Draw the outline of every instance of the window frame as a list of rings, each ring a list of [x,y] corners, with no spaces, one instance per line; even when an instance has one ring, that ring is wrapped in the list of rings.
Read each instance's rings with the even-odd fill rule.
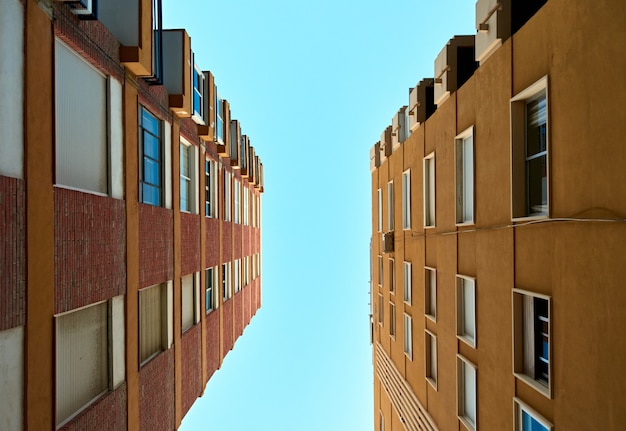
[[[529,430],[524,430],[523,421],[523,413],[526,413],[530,416],[548,431],[553,431],[553,424],[546,419],[541,415],[518,397],[514,397],[513,400],[514,422],[514,431],[531,431]]]
[[[388,219],[387,222],[388,231],[394,231],[394,183],[391,179],[387,184],[387,215]]]
[[[219,280],[218,273],[219,275],[219,270],[218,266],[214,266],[205,269],[205,313],[208,314],[213,311],[219,309],[219,294],[217,293],[219,290]]]
[[[379,292],[378,297],[378,323],[381,327],[384,326],[384,300],[383,296]]]
[[[232,202],[231,204],[232,198],[232,173],[224,169],[224,221],[231,222],[232,220]]]
[[[403,261],[403,299],[404,303],[408,305],[412,305],[412,262]]]
[[[390,294],[395,295],[396,287],[396,278],[395,263],[395,259],[391,258],[388,259],[389,279],[389,290]]]
[[[383,263],[383,259],[382,255],[378,255],[378,285],[381,289],[384,283],[384,276]]]
[[[224,145],[225,132],[224,119],[224,110],[223,99],[221,99],[217,90],[217,86],[214,87],[215,97],[215,141],[220,145]]]
[[[431,386],[437,391],[438,371],[438,353],[437,336],[431,331],[425,328],[425,338],[424,351],[425,357],[425,375],[426,379]],[[435,363],[434,368],[434,374],[432,365],[433,357],[432,346],[433,342],[435,347],[434,352],[434,359]]]
[[[511,170],[510,174],[511,184],[511,220],[516,221],[522,221],[549,218],[551,205],[550,180],[550,119],[549,82],[547,74],[510,99]],[[532,212],[529,200],[528,171],[527,164],[529,160],[527,153],[527,127],[528,123],[527,112],[527,104],[541,97],[545,97],[545,151],[540,151],[545,154],[545,179],[546,207],[544,211]],[[537,159],[543,156],[537,152],[531,159]]]
[[[236,225],[241,223],[241,184],[240,180],[235,177],[233,180],[233,221]]]
[[[477,346],[477,334],[476,311],[476,278],[458,274],[456,276],[456,316],[457,338],[474,348]],[[466,326],[466,318],[465,314],[466,306],[465,301],[466,295],[464,291],[465,287],[471,288],[472,292],[472,300],[471,309],[473,312],[472,327],[473,325],[473,336],[468,332]]]
[[[457,354],[457,417],[465,426],[469,431],[477,431],[478,427],[477,418],[478,420],[478,373],[477,366],[460,354]],[[473,395],[474,401],[474,412],[476,417],[472,418],[467,414],[466,407],[465,387],[467,384],[465,379],[466,375],[465,367],[469,367],[473,370],[474,380],[473,385],[474,391]]]
[[[161,207],[163,207],[165,202],[165,152],[163,139],[164,137],[164,130],[163,121],[160,119],[144,106],[140,104],[139,107],[139,153],[139,202],[146,204]],[[146,156],[145,151],[144,134],[147,133],[151,136],[156,138],[158,142],[159,159],[154,159],[150,156]],[[148,183],[145,179],[145,159],[148,159],[156,163],[158,167],[158,174],[159,184]],[[146,129],[143,125],[143,113],[145,112],[157,121],[158,127],[158,136]],[[158,189],[158,203],[146,201],[144,190],[144,185]]]
[[[222,264],[222,296],[223,302],[225,302],[232,298],[232,270],[231,272],[232,266],[232,262],[227,262]]]
[[[382,232],[383,222],[383,204],[382,189],[378,187],[377,191],[378,205],[378,217],[377,224],[378,232]]]
[[[139,365],[142,367],[163,352],[169,349],[170,343],[170,331],[172,314],[170,308],[171,281],[168,282],[145,287],[138,290],[138,329],[139,333],[138,342],[139,346],[138,353]],[[160,339],[160,345],[159,349],[154,351],[142,358],[142,314],[141,316],[142,305],[141,300],[142,294],[151,289],[158,289],[160,297],[159,323]]]
[[[435,152],[433,151],[423,158],[423,183],[424,227],[425,229],[430,228],[436,228],[436,163]]]
[[[180,212],[194,213],[194,205],[193,198],[195,194],[194,191],[194,177],[193,173],[194,169],[194,146],[181,137],[180,140],[179,174],[180,180],[179,198],[180,204]],[[188,175],[184,175],[183,170],[183,154],[187,152],[187,165]],[[187,191],[186,195],[187,204],[185,208],[183,206],[183,183],[187,183]]]
[[[552,322],[553,318],[552,313],[552,300],[551,296],[517,288],[512,288],[513,326],[513,373],[516,378],[524,382],[549,399],[553,398],[553,383],[552,338]],[[524,368],[529,365],[525,363],[524,349],[525,341],[525,323],[526,311],[523,304],[525,297],[546,301],[548,332],[547,336],[548,340],[547,355],[547,382],[543,382],[535,376],[530,376]],[[533,345],[536,349],[538,334],[533,332]],[[533,307],[533,330],[536,330],[535,322],[537,317],[534,312]],[[533,367],[538,358],[537,354],[533,354]]]
[[[424,296],[425,294],[424,303],[424,312],[425,316],[434,322],[438,321],[437,320],[437,272],[436,268],[425,266],[424,269]],[[435,309],[433,313],[431,299],[434,291],[434,301]],[[434,287],[433,285],[431,275],[434,277]]]
[[[201,70],[194,61],[192,69],[192,84],[193,88],[192,95],[192,119],[199,124],[205,124],[205,105],[204,101],[205,97],[205,80],[206,78],[202,70]],[[196,95],[198,95],[200,99],[199,106],[199,111],[197,110],[198,106],[196,106]],[[196,77],[198,77],[197,82]]]
[[[391,338],[395,340],[396,334],[396,309],[394,301],[390,301],[389,304],[389,334]]]
[[[181,295],[181,333],[183,334],[194,327],[194,326],[200,322],[200,315],[199,310],[200,306],[199,301],[199,273],[192,273],[181,277],[180,279]],[[191,293],[190,297],[192,310],[191,311],[191,324],[186,324],[184,319],[185,315],[183,311],[185,306],[190,306],[184,303],[185,296],[183,280],[190,277],[191,279]]]
[[[408,169],[402,173],[402,224],[403,230],[411,230],[411,180],[410,169]]]
[[[455,137],[455,163],[456,167],[455,172],[456,198],[456,225],[471,225],[475,223],[475,171],[474,138],[475,134],[473,124]],[[471,159],[467,164],[467,150],[466,152],[467,140],[471,138],[469,152]],[[471,211],[471,215],[466,214]]]
[[[413,331],[412,322],[412,317],[405,312],[404,315],[404,324],[403,328],[404,344],[404,353],[412,362],[413,358],[412,356],[413,350],[413,344],[412,335]]]
[[[207,158],[205,160],[205,217],[212,218],[219,218],[219,166],[217,162],[211,159]]]

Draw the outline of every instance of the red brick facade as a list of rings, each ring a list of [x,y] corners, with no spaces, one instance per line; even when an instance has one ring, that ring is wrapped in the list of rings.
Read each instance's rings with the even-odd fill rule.
[[[220,263],[219,253],[220,241],[218,240],[220,223],[219,219],[211,218],[205,218],[206,236],[206,247],[205,268],[216,266]]]
[[[206,316],[206,358],[207,376],[210,378],[219,367],[220,363],[220,326],[219,311],[215,310]]]
[[[234,343],[233,336],[233,305],[234,301],[231,299],[224,303],[222,307],[223,319],[222,335],[223,345],[223,358],[232,348]]]
[[[232,260],[232,249],[233,251],[232,242],[232,230],[233,222],[222,222],[222,239],[221,243],[222,249],[222,254],[224,262],[228,262]]]
[[[182,412],[183,416],[187,413],[198,396],[200,396],[202,389],[201,350],[201,326],[198,323],[183,334],[181,341],[182,343]]]
[[[108,393],[88,407],[70,422],[63,426],[59,431],[89,431],[103,429],[104,424],[106,424],[106,429],[112,431],[127,431],[127,418],[126,414],[127,400],[127,394],[125,382],[116,389]]]
[[[195,214],[181,213],[181,272],[183,276],[200,270],[200,227],[199,216]]]
[[[25,210],[25,198],[24,181],[19,179],[0,176],[0,237],[3,243],[2,253],[0,257],[0,331],[23,325],[25,318]]]
[[[242,256],[242,231],[243,225],[239,224],[234,224],[233,234],[234,236],[233,259],[240,259]]]
[[[62,188],[55,188],[54,196],[55,208],[55,293],[56,297],[55,312],[60,313],[121,295],[126,292],[125,237],[125,202],[123,201]]]
[[[238,338],[243,332],[243,291],[240,291],[235,294],[233,299],[234,303],[234,328],[235,338]]]
[[[171,210],[164,208],[143,204],[139,204],[139,243],[140,265],[139,271],[140,275],[139,286],[141,288],[150,286],[168,281],[173,279],[173,214]]]
[[[175,400],[174,369],[174,348],[170,349],[160,354],[141,367],[140,372],[140,386],[139,390],[140,398],[140,429],[154,431],[170,431],[175,428],[175,423],[174,404]]]

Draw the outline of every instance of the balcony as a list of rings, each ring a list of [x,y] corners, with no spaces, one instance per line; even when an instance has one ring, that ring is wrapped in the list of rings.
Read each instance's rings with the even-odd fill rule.
[[[436,109],[434,102],[434,78],[425,78],[420,81],[415,88],[410,89],[409,96],[409,126],[411,131],[414,131],[434,113]]]
[[[476,4],[476,28],[477,32],[475,40],[476,47],[475,58],[480,63],[484,62],[511,34],[511,0],[478,0]]]
[[[439,106],[454,92],[464,84],[472,75],[477,68],[477,64],[475,60],[474,43],[474,36],[455,36],[446,44],[437,57],[435,61],[435,74],[434,103]]]

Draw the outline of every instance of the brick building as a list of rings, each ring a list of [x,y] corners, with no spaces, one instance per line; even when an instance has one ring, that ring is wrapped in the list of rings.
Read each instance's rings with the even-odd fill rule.
[[[28,0],[0,0],[0,239],[0,430],[170,430],[175,429],[261,305],[261,195],[263,191],[263,165],[238,121],[230,118],[229,102],[219,94],[213,75],[198,65],[212,60],[192,50],[191,39],[184,30],[161,29],[161,0],[127,0],[63,2]]]
[[[452,37],[435,60],[433,77],[420,80],[370,153],[372,180],[372,338],[373,342],[375,430],[552,431],[621,430],[626,422],[626,379],[622,364],[625,353],[626,299],[621,270],[626,266],[626,168],[626,148],[622,143],[626,130],[626,55],[626,8],[621,0],[578,1],[554,0],[478,0],[476,4],[476,35]]]

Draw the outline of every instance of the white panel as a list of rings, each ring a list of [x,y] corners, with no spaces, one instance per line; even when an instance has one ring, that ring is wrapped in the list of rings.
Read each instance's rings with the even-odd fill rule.
[[[111,197],[118,199],[124,199],[124,165],[123,142],[123,115],[122,84],[113,78],[109,78],[109,122],[110,144],[110,189]],[[106,3],[101,1],[99,4]]]
[[[164,140],[164,172],[165,204],[165,208],[172,209],[172,149],[172,135],[171,124],[166,121],[163,122]]]
[[[17,0],[1,0],[0,5],[0,54],[0,94],[2,98],[0,105],[0,129],[2,133],[2,143],[0,147],[0,175],[23,179],[23,150],[24,146],[23,139],[23,39],[23,4]]]
[[[165,341],[165,348],[168,349],[172,346],[174,338],[173,310],[174,306],[174,302],[173,281],[167,281],[166,294],[166,302],[165,306],[166,318],[162,320],[167,330],[163,332],[167,335],[167,339]]]
[[[120,295],[111,299],[111,320],[110,324],[111,330],[111,339],[112,377],[112,387],[115,388],[125,381],[125,320],[124,295]]]
[[[57,425],[63,422],[95,398],[108,389],[108,304],[104,302],[77,311],[61,315],[56,318],[56,415]]]
[[[195,302],[194,304],[195,308],[195,314],[194,323],[200,323],[201,303],[201,298],[203,298],[201,295],[200,275],[199,271],[194,274],[194,281],[195,279],[194,288],[195,292],[194,296]]]
[[[23,426],[22,422],[23,414],[23,342],[24,332],[22,326],[3,331],[0,331],[0,401],[0,429],[4,431],[21,431]],[[2,12],[2,6],[0,6],[0,16]],[[0,3],[7,3],[2,0]]]
[[[192,205],[192,213],[198,214],[200,210],[199,176],[200,175],[199,168],[199,148],[196,146],[192,146],[193,150],[192,152],[193,156],[192,163],[192,174],[191,178],[192,186],[192,197],[191,201]]]
[[[181,293],[182,323],[182,330],[185,331],[193,326],[194,322],[194,279],[193,275],[189,275],[181,278]]]
[[[59,40],[55,42],[55,71],[56,87],[55,91],[56,127],[56,183],[74,188],[106,194],[108,189],[107,163],[108,159],[107,142],[107,89],[106,78],[89,65]]]
[[[464,139],[463,140],[463,209],[463,221],[474,221],[474,178],[473,143],[473,136],[471,135]]]
[[[98,20],[102,22],[115,36],[120,41],[122,45],[129,46],[139,46],[139,4],[140,0],[107,0],[98,2]]]

